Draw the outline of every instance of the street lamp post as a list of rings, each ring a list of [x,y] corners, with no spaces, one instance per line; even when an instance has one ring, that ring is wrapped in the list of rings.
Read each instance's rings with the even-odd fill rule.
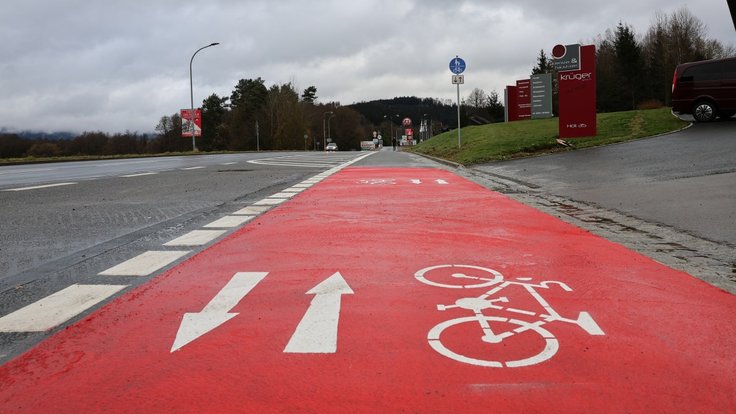
[[[326,146],[327,130],[326,122],[326,117],[329,113],[331,115],[335,114],[331,111],[328,111],[323,114],[323,150],[324,150]]]
[[[333,113],[331,113],[327,120],[327,138],[331,143],[331,132],[330,125],[331,119],[335,117],[336,115]]]
[[[384,115],[384,118],[388,119],[390,126],[390,132],[392,141],[393,143],[394,137],[393,123],[393,119],[392,117],[388,115]],[[392,116],[395,117],[399,118],[400,116],[397,114],[396,114]]]
[[[192,136],[192,141],[193,151],[197,152],[196,151],[195,136],[194,111],[193,90],[192,63],[195,56],[198,52],[206,48],[214,46],[219,45],[219,43],[215,42],[201,48],[194,52],[190,60],[190,105],[191,103],[190,110],[191,108],[190,117],[190,128]]]

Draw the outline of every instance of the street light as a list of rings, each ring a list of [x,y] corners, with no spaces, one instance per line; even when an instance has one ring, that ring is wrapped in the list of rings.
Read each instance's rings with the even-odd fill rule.
[[[328,111],[323,114],[323,150],[326,146],[327,128],[326,123],[326,119],[325,119],[328,114],[334,115],[335,114],[331,111]]]
[[[327,137],[330,142],[333,140],[331,140],[330,123],[331,119],[335,117],[336,116],[333,112],[327,119]]]
[[[392,117],[388,115],[384,115],[384,119],[388,119],[390,126],[390,132],[392,141],[393,143],[394,137]],[[400,116],[397,114],[393,115],[393,116],[398,118]]]
[[[190,60],[190,105],[191,103],[190,110],[191,108],[190,117],[190,127],[192,135],[192,141],[193,151],[197,152],[195,141],[195,133],[194,114],[193,91],[192,63],[195,56],[198,52],[206,48],[214,46],[219,45],[219,43],[215,42],[201,48],[194,52]]]

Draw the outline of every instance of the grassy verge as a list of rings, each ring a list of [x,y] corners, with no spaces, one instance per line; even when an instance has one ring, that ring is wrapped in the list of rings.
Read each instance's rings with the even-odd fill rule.
[[[195,152],[190,151],[186,152],[172,152],[152,154],[131,154],[109,155],[101,155],[97,156],[89,155],[45,157],[4,158],[0,158],[0,165],[12,165],[25,164],[42,163],[59,162],[82,161],[105,160],[139,158],[159,157],[170,156],[203,155],[226,153],[231,153],[226,151],[214,152]]]
[[[557,117],[552,119],[534,120],[466,127],[462,128],[461,135],[462,147],[458,149],[457,131],[451,131],[436,136],[431,139],[416,146],[411,150],[421,153],[468,165],[486,162],[568,150],[555,141],[559,137]],[[687,122],[680,120],[672,115],[669,108],[598,114],[597,121],[598,136],[568,140],[578,148],[597,146],[627,141],[678,130],[686,126]]]

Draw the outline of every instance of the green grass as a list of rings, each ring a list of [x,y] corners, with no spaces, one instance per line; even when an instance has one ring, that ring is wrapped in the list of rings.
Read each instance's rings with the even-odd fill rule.
[[[170,156],[178,156],[212,154],[217,154],[232,153],[227,151],[203,152],[196,152],[189,151],[185,152],[173,152],[149,154],[130,154],[108,155],[82,155],[68,156],[46,157],[32,157],[10,158],[0,158],[0,165],[14,165],[40,163],[62,162],[79,161],[110,160],[120,159],[139,158],[161,157]]]
[[[533,120],[464,127],[461,132],[461,146],[459,150],[456,130],[441,134],[412,148],[412,151],[444,159],[465,165],[469,165],[498,160],[569,150],[559,145],[555,140],[559,137],[558,128],[558,117],[549,119]],[[584,138],[568,139],[576,148],[593,147],[632,140],[678,130],[689,124],[672,115],[669,108],[597,114],[597,136]]]

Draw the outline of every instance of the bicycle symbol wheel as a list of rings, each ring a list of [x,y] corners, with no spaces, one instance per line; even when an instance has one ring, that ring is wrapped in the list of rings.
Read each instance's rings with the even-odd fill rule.
[[[503,281],[503,275],[495,270],[477,266],[467,265],[438,265],[422,269],[416,272],[415,277],[421,282],[433,286],[458,289],[465,288],[477,288],[490,286],[499,283]],[[449,268],[453,270],[457,269],[457,271],[452,273],[451,277],[455,278],[459,282],[456,284],[450,284],[433,281],[432,278],[441,279],[443,274],[447,280],[447,270],[443,271],[438,271],[441,269],[447,269]],[[477,274],[480,270],[480,275]]]
[[[429,331],[427,338],[431,347],[440,354],[456,361],[483,367],[508,368],[531,366],[546,361],[555,355],[559,348],[558,340],[550,332],[536,324],[518,320],[491,316],[481,316],[486,323],[494,322],[496,326],[500,323],[515,325],[503,334],[498,336],[498,343],[511,336],[528,331],[538,334],[544,342],[543,349],[538,353],[527,358],[512,360],[496,360],[473,358],[451,350],[442,342],[441,335],[446,329],[464,323],[479,324],[479,319],[476,315],[448,320],[437,325]],[[492,347],[493,344],[486,344]]]

